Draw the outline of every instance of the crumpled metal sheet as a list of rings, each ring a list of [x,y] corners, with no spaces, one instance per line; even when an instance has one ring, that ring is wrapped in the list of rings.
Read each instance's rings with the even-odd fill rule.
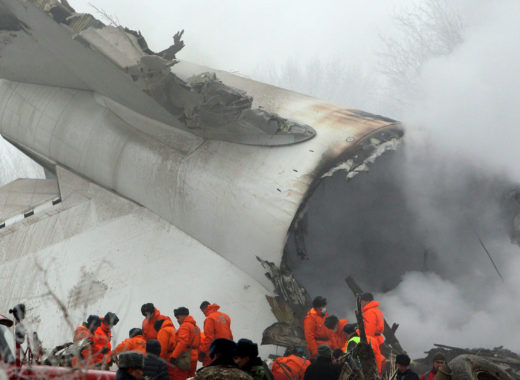
[[[252,106],[252,98],[242,91],[228,86],[219,81],[214,74],[205,76],[204,81],[195,80],[190,86],[170,71],[175,62],[172,52],[176,52],[185,44],[179,40],[181,33],[174,36],[174,45],[160,53],[151,52],[141,34],[122,27],[107,26],[89,14],[77,14],[67,1],[49,0],[5,0],[2,5],[12,16],[0,18],[0,38],[2,28],[17,33],[8,40],[7,46],[0,46],[0,54],[6,58],[0,70],[0,77],[12,80],[95,91],[137,112],[177,128],[182,128],[204,138],[253,145],[277,146],[293,144],[311,139],[316,133],[313,128]],[[32,56],[31,60],[23,59],[24,54]],[[27,38],[30,34],[39,38]]]

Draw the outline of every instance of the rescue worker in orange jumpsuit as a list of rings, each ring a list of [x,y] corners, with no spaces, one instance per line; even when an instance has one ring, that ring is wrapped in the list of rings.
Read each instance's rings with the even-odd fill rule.
[[[311,357],[317,356],[317,350],[319,345],[327,344],[329,337],[328,329],[324,325],[324,321],[328,314],[326,311],[327,299],[318,295],[312,302],[313,307],[308,312],[303,321],[305,337]]]
[[[324,324],[327,328],[329,333],[329,341],[327,344],[333,351],[336,349],[343,349],[347,341],[346,341],[343,330],[344,326],[348,324],[347,319],[338,319],[334,314],[325,318]]]
[[[343,348],[344,353],[351,352],[360,341],[359,332],[357,328],[357,324],[346,324],[343,329],[344,335],[347,342]],[[380,350],[379,344],[376,338],[366,335],[367,342],[371,347],[374,353],[375,359],[379,374],[381,375],[384,368],[386,364],[386,357],[383,356]]]
[[[154,328],[157,332],[157,340],[159,341],[161,348],[159,356],[163,359],[168,363],[168,371],[170,379],[172,379],[174,374],[173,370],[174,368],[170,363],[171,356],[175,348],[176,344],[176,330],[171,320],[169,319],[158,319],[154,324]]]
[[[202,362],[203,366],[210,364],[212,360],[209,356],[209,348],[212,341],[218,338],[223,338],[233,340],[233,335],[230,327],[231,321],[228,315],[219,311],[220,306],[216,304],[210,304],[207,300],[201,303],[200,308],[206,317],[204,324],[204,331],[199,350],[199,355],[198,359]]]
[[[112,356],[115,356],[123,352],[130,351],[136,351],[140,352],[144,354],[146,353],[146,342],[143,336],[142,329],[138,328],[132,328],[129,332],[129,337],[121,342],[111,353]]]
[[[375,301],[373,295],[370,293],[363,293],[360,298],[366,336],[374,337],[375,341],[379,346],[384,343],[384,316],[378,307],[380,302]]]
[[[154,327],[155,322],[160,319],[167,319],[171,321],[172,320],[168,317],[160,314],[160,311],[154,307],[153,303],[147,303],[142,305],[141,310],[142,314],[145,318],[142,323],[143,338],[147,341],[151,339],[157,339],[157,332]]]
[[[300,348],[289,347],[286,351],[283,357],[276,358],[272,366],[271,371],[275,380],[304,380],[305,371],[310,364],[310,361],[303,358],[303,350]]]
[[[79,353],[79,361],[77,357],[72,358],[72,365],[75,367],[79,365],[89,364],[93,364],[93,356],[92,356],[94,341],[94,333],[101,324],[101,318],[95,315],[89,315],[86,322],[77,327],[74,332],[73,342],[75,343],[87,338],[89,345],[83,348]]]
[[[111,360],[109,353],[111,352],[111,331],[114,326],[118,323],[119,319],[115,313],[109,312],[102,318],[101,325],[97,328],[94,334],[94,340],[93,353],[94,361],[97,366],[108,366]]]
[[[174,310],[174,315],[180,325],[176,333],[176,346],[171,356],[170,363],[176,367],[173,370],[173,380],[184,380],[195,375],[198,357],[198,351],[200,344],[200,330],[192,316],[189,314],[189,310],[185,307],[180,307]],[[182,355],[190,355],[191,365],[186,369],[180,369],[176,363]]]

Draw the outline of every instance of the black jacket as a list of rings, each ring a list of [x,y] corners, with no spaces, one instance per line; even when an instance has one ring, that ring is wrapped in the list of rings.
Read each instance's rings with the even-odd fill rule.
[[[341,372],[341,367],[333,364],[331,358],[317,357],[316,361],[312,362],[306,370],[304,377],[304,380],[337,380]]]
[[[147,355],[144,360],[143,377],[147,377],[150,380],[169,380],[168,365],[165,360],[159,357],[161,347],[160,343],[156,340],[152,340],[154,339],[148,341],[146,345]]]
[[[397,370],[396,379],[399,380],[419,380],[419,376],[410,369],[407,369],[405,372],[401,373],[398,371]]]
[[[150,380],[169,380],[168,365],[165,360],[152,354],[148,354],[145,358],[144,363],[143,376],[148,378]]]
[[[137,380],[136,378],[128,373],[126,369],[118,369],[116,373],[115,380]]]

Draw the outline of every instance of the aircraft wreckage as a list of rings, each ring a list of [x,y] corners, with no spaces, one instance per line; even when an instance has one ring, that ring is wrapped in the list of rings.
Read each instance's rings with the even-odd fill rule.
[[[64,0],[1,0],[0,11],[0,135],[46,168],[47,179],[20,179],[0,188],[1,309],[26,301],[29,321],[47,347],[69,340],[72,332],[64,327],[64,317],[71,327],[80,323],[87,314],[113,311],[122,316],[118,330],[124,332],[140,324],[139,307],[146,302],[154,302],[164,314],[183,304],[196,311],[202,299],[215,300],[231,315],[241,315],[232,322],[237,335],[260,340],[264,329],[278,320],[287,322],[304,312],[310,297],[291,274],[292,263],[307,255],[300,240],[307,206],[319,184],[340,170],[348,180],[365,170],[386,152],[396,149],[404,133],[401,125],[394,120],[360,111],[346,109],[306,96],[224,72],[176,60],[175,53],[183,46],[177,34],[171,47],[159,53],[151,52],[140,33],[118,26],[107,26],[89,14],[79,14]],[[284,344],[271,336],[267,343]]]
[[[236,334],[260,340],[262,330],[276,321],[265,296],[275,307],[273,285],[265,274],[265,265],[281,266],[289,231],[294,230],[309,198],[320,181],[340,169],[352,176],[388,150],[395,149],[404,132],[397,121],[359,111],[344,109],[320,100],[233,75],[173,59],[182,44],[178,34],[174,45],[159,54],[150,51],[140,33],[120,27],[107,26],[89,14],[77,14],[66,1],[40,0],[1,0],[0,15],[0,135],[45,167],[48,179],[20,179],[0,188],[0,250],[2,257],[2,309],[26,301],[33,317],[32,324],[47,345],[58,344],[70,338],[70,332],[62,326],[59,298],[69,312],[70,324],[77,325],[87,313],[104,313],[107,309],[123,315],[120,332],[140,324],[139,306],[152,301],[167,313],[180,304],[195,309],[203,299],[217,300],[233,316]],[[307,305],[309,296],[296,283],[290,274],[286,278],[302,295],[296,303]]]

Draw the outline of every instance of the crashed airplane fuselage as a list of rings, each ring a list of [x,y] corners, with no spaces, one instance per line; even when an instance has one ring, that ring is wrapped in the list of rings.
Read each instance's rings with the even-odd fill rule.
[[[233,320],[236,337],[248,336],[259,341],[261,331],[275,320],[265,296],[272,295],[273,287],[257,257],[280,266],[288,234],[304,211],[306,201],[322,179],[341,169],[352,175],[398,144],[403,132],[397,121],[358,111],[344,109],[316,99],[233,75],[147,52],[138,35],[120,27],[105,26],[90,16],[77,14],[66,4],[54,1],[28,0],[1,0],[0,9],[0,135],[55,174],[56,179],[17,181],[1,189],[0,234],[2,310],[24,300],[35,316],[32,321],[47,346],[70,339],[70,334],[56,318],[60,309],[50,291],[69,308],[71,325],[79,323],[88,312],[102,314],[109,310],[122,315],[121,332],[140,324],[139,306],[152,301],[165,314],[181,304],[195,310],[203,299],[219,302],[230,315],[241,315]]]

